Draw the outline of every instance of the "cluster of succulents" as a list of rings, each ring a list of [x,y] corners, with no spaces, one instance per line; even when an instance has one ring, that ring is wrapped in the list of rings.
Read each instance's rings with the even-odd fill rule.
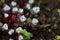
[[[0,33],[1,37],[0,35],[0,40],[60,40],[60,30],[59,32],[60,28],[60,6],[59,5],[60,1],[58,0],[0,0],[0,7],[1,5],[0,10]]]

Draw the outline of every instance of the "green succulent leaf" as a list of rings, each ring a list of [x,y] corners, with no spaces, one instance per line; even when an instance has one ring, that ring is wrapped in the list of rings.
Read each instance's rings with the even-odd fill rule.
[[[20,30],[21,33],[24,34],[27,32],[25,29]]]
[[[26,29],[22,29],[24,30],[21,30],[21,32],[26,38],[31,39],[29,38],[33,36],[32,35],[29,31],[28,33]]]
[[[30,18],[28,18],[27,21],[27,23],[31,23],[32,19]]]

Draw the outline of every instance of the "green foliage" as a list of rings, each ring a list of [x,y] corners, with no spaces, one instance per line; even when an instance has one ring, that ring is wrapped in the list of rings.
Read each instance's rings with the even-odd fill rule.
[[[32,36],[32,35],[29,31],[28,33],[26,29],[22,29],[21,32],[26,38],[30,39]]]
[[[32,19],[30,18],[28,18],[27,21],[27,23],[31,23]]]

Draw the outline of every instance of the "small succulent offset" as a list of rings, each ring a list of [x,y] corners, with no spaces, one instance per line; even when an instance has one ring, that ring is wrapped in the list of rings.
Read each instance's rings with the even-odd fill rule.
[[[24,40],[24,39],[23,35],[19,35],[18,40]]]
[[[16,6],[18,4],[14,1],[12,1],[11,4],[12,6]]]
[[[31,9],[31,5],[30,4],[26,4],[26,7],[28,10]]]
[[[38,19],[34,18],[32,20],[32,24],[35,25],[37,25],[39,21]]]
[[[11,9],[9,5],[8,7],[7,3],[3,8],[4,11],[9,11]]]
[[[21,18],[19,18],[21,22],[25,22],[26,21],[26,17],[23,15],[21,16],[19,17]]]
[[[3,30],[8,30],[8,24],[6,22],[2,27]]]
[[[18,12],[18,8],[16,7],[15,6],[12,10],[13,13]]]
[[[4,17],[6,18],[10,15],[8,13],[4,13]]]
[[[32,37],[32,33],[28,32],[27,31],[26,29],[23,29],[19,31],[27,38],[30,39]]]
[[[33,4],[34,2],[34,0],[29,0],[28,2],[29,4]]]
[[[10,29],[8,32],[9,35],[12,35],[14,33],[14,29]]]

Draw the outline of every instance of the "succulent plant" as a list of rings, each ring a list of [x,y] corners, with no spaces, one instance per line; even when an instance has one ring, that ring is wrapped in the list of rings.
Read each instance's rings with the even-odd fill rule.
[[[0,38],[0,40],[6,40],[9,39],[9,40],[14,40],[15,37],[17,37],[16,40],[17,40],[17,38],[20,38],[20,39],[18,39],[18,40],[24,40],[24,39],[21,39],[21,37],[24,38],[28,39],[28,40],[39,40],[40,39],[40,40],[52,40],[53,37],[53,40],[54,40],[54,37],[53,36],[54,36],[57,34],[56,38],[57,40],[60,40],[60,35],[58,35],[58,34],[60,34],[60,31],[59,30],[60,30],[60,25],[58,26],[59,23],[60,23],[60,6],[59,5],[60,5],[60,2],[57,1],[60,1],[60,0],[0,0],[0,6],[2,7],[0,8],[0,20],[2,20],[2,22],[0,21],[0,29],[2,29],[2,31],[0,30],[0,34],[1,36],[0,37],[2,36],[4,36],[4,37],[2,37],[2,39]],[[11,35],[14,36],[14,38],[11,38],[10,37],[9,38],[7,37],[7,39],[5,39],[5,35],[1,35],[1,34],[8,34],[8,35],[6,35],[6,36],[10,36]],[[53,33],[51,37],[50,33]],[[33,39],[30,39],[33,36]],[[13,30],[10,30],[10,29],[13,29]],[[17,35],[15,35],[15,32]],[[50,36],[51,38],[48,38]],[[48,14],[49,12],[50,14]],[[58,22],[56,22],[57,20]],[[1,33],[3,31],[3,33]],[[18,37],[20,35],[20,37]],[[47,35],[49,36],[47,37]],[[58,11],[56,12],[56,11]],[[58,12],[58,14],[57,13]],[[3,23],[5,23],[3,24]],[[33,32],[31,33],[31,32]],[[56,33],[56,32],[58,32]],[[33,34],[35,34],[33,35]],[[53,34],[55,34],[53,35]],[[21,35],[23,35],[21,36]],[[45,38],[46,37],[46,39]],[[58,8],[58,9],[57,8]],[[57,9],[57,10],[56,9]],[[59,14],[59,15],[58,14]],[[40,15],[40,16],[39,16]],[[55,22],[56,22],[56,23]],[[58,24],[57,23],[58,23]],[[53,31],[52,31],[53,30]],[[46,32],[47,32],[47,33]],[[46,34],[45,34],[46,33]],[[58,34],[57,33],[58,33]],[[23,37],[22,36],[23,36]]]

